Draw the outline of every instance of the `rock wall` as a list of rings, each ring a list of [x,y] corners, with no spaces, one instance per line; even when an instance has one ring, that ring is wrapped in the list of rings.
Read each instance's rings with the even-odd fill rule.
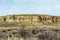
[[[0,18],[0,22],[30,22],[28,23],[37,22],[43,22],[44,21],[49,22],[56,23],[60,22],[60,16],[54,16],[42,15],[9,15],[7,16],[1,16]]]

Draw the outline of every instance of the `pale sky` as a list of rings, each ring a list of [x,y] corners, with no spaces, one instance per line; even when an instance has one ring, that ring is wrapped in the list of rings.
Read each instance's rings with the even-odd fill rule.
[[[0,0],[0,15],[4,15],[15,14],[29,14],[27,13],[32,14],[40,14],[53,15],[59,15],[60,17],[60,0]]]

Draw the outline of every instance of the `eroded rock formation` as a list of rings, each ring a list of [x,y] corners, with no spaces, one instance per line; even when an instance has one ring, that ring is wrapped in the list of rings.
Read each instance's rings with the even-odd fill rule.
[[[39,21],[40,22],[45,21],[54,23],[59,22],[60,22],[60,16],[54,16],[42,15],[30,15],[24,14],[26,15],[14,15],[2,16],[0,17],[0,21],[4,22],[8,22],[6,21],[10,22],[14,21],[18,22],[22,21],[23,22],[24,21],[31,22],[35,21],[33,22],[38,22]]]

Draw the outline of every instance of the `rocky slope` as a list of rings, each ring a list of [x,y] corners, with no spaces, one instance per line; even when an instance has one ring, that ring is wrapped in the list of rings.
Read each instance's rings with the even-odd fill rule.
[[[3,26],[12,25],[10,26],[15,25],[15,26],[18,25],[22,24],[29,25],[50,25],[59,24],[60,22],[60,16],[55,16],[45,15],[41,15],[33,14],[35,15],[31,14],[30,15],[26,14],[22,14],[20,15],[10,15],[4,16],[0,16],[0,26]]]
[[[60,40],[60,16],[56,16],[42,15],[31,15],[33,14],[29,15],[26,14],[22,15],[12,15],[4,16],[0,16],[0,40]]]

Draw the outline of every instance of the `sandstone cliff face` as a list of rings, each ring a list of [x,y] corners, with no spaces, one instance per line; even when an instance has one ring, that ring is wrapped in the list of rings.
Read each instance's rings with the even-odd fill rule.
[[[37,22],[37,23],[45,21],[48,22],[55,23],[59,23],[60,21],[60,16],[54,16],[42,15],[7,15],[9,16],[4,16],[0,17],[0,22],[27,22],[32,23],[33,22]]]

